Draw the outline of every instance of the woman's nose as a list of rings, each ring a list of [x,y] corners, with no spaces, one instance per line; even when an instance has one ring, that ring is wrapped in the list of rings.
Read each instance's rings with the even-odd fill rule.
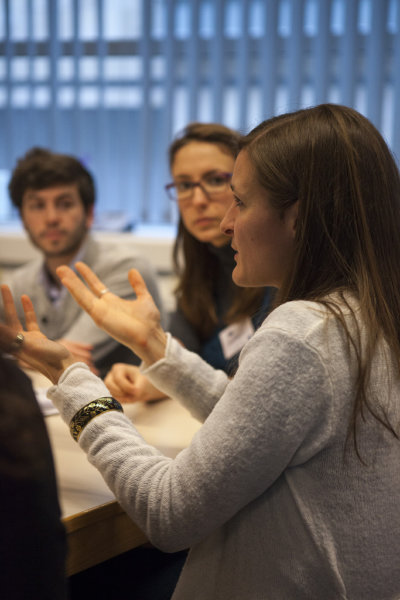
[[[221,232],[228,236],[232,236],[234,228],[234,215],[236,206],[234,200],[227,210],[221,222],[220,226]]]
[[[205,190],[204,189],[200,183],[193,188],[192,204],[197,205],[201,204],[199,205],[207,204],[209,201],[209,197]]]

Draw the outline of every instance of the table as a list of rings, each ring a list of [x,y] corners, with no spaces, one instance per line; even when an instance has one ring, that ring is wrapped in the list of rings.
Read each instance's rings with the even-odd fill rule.
[[[67,574],[71,575],[147,542],[146,536],[129,518],[117,502],[98,471],[88,461],[84,453],[70,435],[68,427],[58,414],[45,417],[54,457],[62,516],[67,532],[68,543]],[[201,425],[176,401],[170,398],[146,404],[137,403],[124,405],[124,413],[134,421],[135,425],[146,441],[161,450],[167,456],[174,458],[180,450],[188,446],[194,434]],[[40,376],[29,373],[32,377],[34,385],[42,387],[46,382]]]

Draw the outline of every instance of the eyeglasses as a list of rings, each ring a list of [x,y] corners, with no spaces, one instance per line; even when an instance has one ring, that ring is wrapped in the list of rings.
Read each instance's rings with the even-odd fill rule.
[[[166,185],[165,188],[170,199],[176,201],[181,201],[190,200],[193,195],[195,187],[199,186],[207,196],[213,196],[224,192],[228,189],[232,175],[232,173],[224,172],[215,172],[205,175],[198,181],[184,180],[173,182]]]

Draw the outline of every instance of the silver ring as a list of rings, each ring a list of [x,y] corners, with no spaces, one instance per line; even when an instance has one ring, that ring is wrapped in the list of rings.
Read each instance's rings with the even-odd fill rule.
[[[18,333],[15,338],[14,340],[14,344],[16,347],[20,347],[23,344],[24,340],[24,336],[22,333]]]
[[[98,297],[100,298],[105,294],[111,291],[107,288],[103,288],[105,289],[102,289],[99,293]]]

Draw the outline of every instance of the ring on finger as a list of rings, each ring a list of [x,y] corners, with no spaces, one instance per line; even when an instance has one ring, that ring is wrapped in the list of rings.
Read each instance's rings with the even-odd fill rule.
[[[19,332],[14,339],[13,343],[16,348],[19,348],[23,343],[25,338],[24,337],[23,333]]]
[[[104,288],[99,292],[98,297],[100,298],[105,294],[110,292],[111,291],[107,288]]]

